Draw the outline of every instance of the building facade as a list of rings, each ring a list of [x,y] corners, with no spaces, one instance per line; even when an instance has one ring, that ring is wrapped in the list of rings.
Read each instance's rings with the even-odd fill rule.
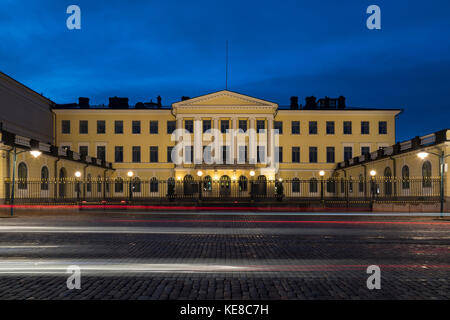
[[[218,180],[224,177],[235,180],[242,176],[248,179],[264,176],[267,180],[318,177],[319,171],[324,170],[327,176],[331,176],[337,162],[354,157],[362,152],[370,152],[395,143],[395,120],[401,109],[359,109],[315,106],[311,110],[294,105],[289,108],[281,108],[275,103],[224,90],[191,99],[184,99],[168,108],[101,107],[58,106],[53,109],[56,144],[112,162],[115,169],[113,177],[124,177],[131,169],[139,178],[165,180],[172,178],[182,181],[187,175],[196,178],[200,171],[202,176]],[[180,140],[176,133],[176,129],[185,131],[180,133],[185,146],[179,155],[184,161],[180,165],[171,159],[172,150]]]

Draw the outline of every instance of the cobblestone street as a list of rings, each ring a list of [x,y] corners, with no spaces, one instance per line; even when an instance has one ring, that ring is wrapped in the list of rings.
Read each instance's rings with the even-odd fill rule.
[[[102,212],[65,213],[61,212],[19,213],[13,219],[2,213],[0,221],[0,299],[245,299],[450,299],[450,221],[431,217],[396,217],[259,214],[165,214],[130,212]],[[365,284],[369,275],[365,271],[370,264],[381,268],[381,290],[369,290]],[[81,268],[81,289],[67,290],[67,266],[76,265]]]

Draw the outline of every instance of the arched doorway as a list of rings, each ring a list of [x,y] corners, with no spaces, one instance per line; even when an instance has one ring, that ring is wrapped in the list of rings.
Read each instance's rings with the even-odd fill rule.
[[[195,188],[194,184],[194,180],[192,176],[193,175],[189,175],[189,174],[185,176],[183,180],[183,185],[184,195],[187,195],[192,196],[194,193]]]
[[[261,176],[258,176],[255,186],[255,194],[258,196],[265,196],[267,193],[267,180],[265,176],[263,175],[259,175]]]
[[[59,197],[63,197],[62,198],[66,196],[66,185],[67,173],[65,168],[60,168],[59,173],[59,179],[58,184],[59,182]]]
[[[393,188],[392,187],[392,173],[390,167],[386,167],[384,171],[384,184],[385,196],[391,196]]]
[[[219,182],[220,192],[220,196],[229,196],[231,193],[231,180],[229,176],[225,175],[224,175],[220,178]]]

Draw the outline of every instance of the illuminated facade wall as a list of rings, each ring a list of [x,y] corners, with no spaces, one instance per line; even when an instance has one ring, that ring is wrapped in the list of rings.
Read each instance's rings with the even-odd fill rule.
[[[234,180],[243,175],[250,179],[250,172],[255,171],[255,177],[264,175],[269,179],[279,178],[288,179],[295,177],[307,179],[318,175],[318,170],[326,170],[326,177],[332,174],[337,162],[344,160],[344,149],[350,157],[361,154],[361,147],[368,147],[370,152],[395,143],[395,119],[401,110],[360,110],[356,109],[330,110],[288,110],[279,108],[277,104],[228,91],[221,91],[211,94],[174,103],[170,109],[136,109],[132,108],[116,109],[106,108],[100,109],[54,108],[56,143],[60,146],[68,146],[78,153],[81,147],[93,157],[97,157],[98,146],[104,146],[106,151],[106,160],[112,162],[115,169],[114,176],[126,176],[127,171],[132,170],[138,177],[146,179],[154,177],[165,180],[171,177],[182,180],[187,174],[196,178],[199,171],[214,178],[219,178],[225,175]],[[233,164],[207,164],[203,163],[175,165],[169,161],[167,149],[176,145],[166,127],[171,124],[180,129],[192,126],[194,132],[184,136],[185,141],[189,140],[194,144],[192,154],[195,159],[203,155],[203,146],[212,143],[211,134],[203,133],[204,120],[210,123],[212,128],[221,130],[222,124],[228,122],[229,129],[237,129],[244,124],[250,131],[263,126],[267,132],[243,138],[247,147],[247,163],[238,164],[239,145],[238,138],[229,138],[227,143],[231,154],[234,150]],[[282,150],[282,159],[278,169],[270,169],[266,163],[250,163],[257,155],[256,143],[252,144],[254,140],[265,141],[268,158],[279,150],[272,150],[271,146],[279,146]],[[123,133],[115,133],[115,121],[123,121]],[[123,148],[123,161],[116,161],[117,146]],[[151,162],[151,147],[158,150],[157,162]],[[141,131],[133,133],[133,121],[139,121]],[[140,159],[133,159],[133,147],[140,150]],[[361,133],[362,122],[368,122],[368,133]],[[344,133],[344,122],[351,123],[351,132]],[[379,129],[379,122],[384,122],[387,130],[380,134]],[[330,154],[327,160],[327,147],[334,147],[334,158]],[[282,131],[278,136],[271,129],[279,128],[281,123]],[[317,148],[317,160],[312,154],[310,147]],[[226,141],[227,135],[221,133],[219,137]],[[157,122],[157,134],[154,130],[154,122]],[[97,128],[98,122],[105,130]],[[153,132],[149,131],[152,122]]]

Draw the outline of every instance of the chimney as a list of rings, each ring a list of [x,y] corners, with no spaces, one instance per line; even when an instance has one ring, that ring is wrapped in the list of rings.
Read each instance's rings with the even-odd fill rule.
[[[299,109],[298,101],[298,97],[296,96],[291,96],[290,99],[290,109]]]
[[[339,109],[345,109],[346,105],[345,101],[345,97],[344,96],[340,96],[337,100],[338,100],[337,103],[338,110]]]
[[[161,103],[162,99],[161,96],[158,96],[157,99],[157,108],[161,108],[162,106],[162,101]]]
[[[181,101],[189,100],[190,98],[191,97],[183,96],[181,97]]]
[[[317,109],[317,106],[316,97],[312,96],[305,98],[306,103],[304,109]]]
[[[121,98],[116,96],[114,97],[110,97],[109,100],[109,108],[127,108],[129,107],[128,102],[128,98]]]
[[[80,108],[89,108],[89,98],[83,97],[79,97],[78,100],[78,104]]]

